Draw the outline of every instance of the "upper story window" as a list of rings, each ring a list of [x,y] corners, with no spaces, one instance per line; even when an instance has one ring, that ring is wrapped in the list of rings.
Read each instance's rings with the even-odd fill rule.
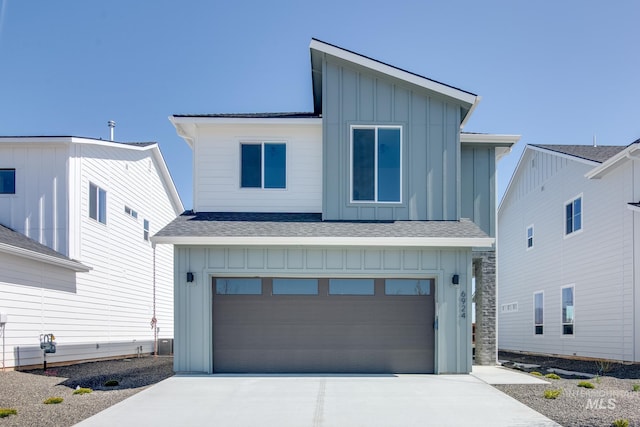
[[[582,226],[582,197],[578,197],[568,202],[565,206],[565,234],[568,235],[577,231],[581,230]]]
[[[106,225],[106,191],[103,189],[92,183],[89,183],[89,217],[94,219]]]
[[[133,218],[137,219],[138,217],[138,212],[128,206],[125,205],[124,209],[125,213],[129,215]]]
[[[0,194],[15,194],[15,169],[0,169]]]
[[[263,143],[241,143],[241,188],[271,188],[282,189],[286,188],[286,145],[283,143],[276,143],[267,142]]]
[[[145,219],[144,218],[143,225],[143,237],[145,241],[149,241],[150,231],[150,225],[149,220]]]
[[[353,202],[401,202],[401,126],[352,126],[351,131],[351,197]]]
[[[529,249],[533,248],[534,244],[534,228],[532,224],[531,226],[527,227],[527,249]]]

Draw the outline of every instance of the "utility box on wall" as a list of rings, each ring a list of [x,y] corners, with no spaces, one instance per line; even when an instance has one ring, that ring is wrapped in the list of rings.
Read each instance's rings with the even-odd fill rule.
[[[158,339],[158,355],[173,355],[173,340],[172,338],[170,339]]]

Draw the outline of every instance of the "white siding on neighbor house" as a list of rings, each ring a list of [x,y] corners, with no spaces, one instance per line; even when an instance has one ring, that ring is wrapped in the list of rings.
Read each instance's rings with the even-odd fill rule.
[[[20,258],[5,262],[6,256],[0,260],[0,312],[9,312],[9,321],[6,326],[5,360],[8,366],[18,363],[22,366],[42,363],[42,352],[39,348],[38,336],[43,333],[54,333],[58,345],[57,353],[46,356],[48,363],[135,354],[140,348],[143,353],[153,351],[153,330],[151,326],[154,298],[154,250],[150,242],[144,240],[144,219],[150,220],[150,235],[154,234],[179,214],[174,206],[151,151],[110,146],[100,143],[71,143],[69,199],[69,257],[76,259],[93,270],[77,273],[57,267]],[[156,315],[160,338],[173,338],[173,246],[159,244],[155,250],[155,277]],[[107,210],[106,225],[89,217],[88,197],[90,181],[107,191]],[[125,204],[138,212],[137,220],[124,211]]]
[[[228,212],[322,212],[322,131],[320,123],[309,125],[199,125],[193,149],[194,163],[194,210],[201,212],[223,211]],[[241,142],[282,142],[286,144],[286,189],[240,188],[240,146]]]
[[[176,325],[174,370],[178,372],[212,372],[212,292],[211,277],[223,274],[227,276],[280,277],[427,277],[436,279],[435,297],[437,319],[435,369],[436,373],[468,373],[471,368],[471,315],[461,319],[461,292],[471,293],[471,251],[463,249],[413,249],[325,248],[321,247],[307,248],[257,247],[253,248],[231,247],[194,247],[176,246],[175,261],[175,277]],[[460,285],[453,287],[450,283],[452,274],[460,274]],[[464,312],[471,313],[471,298],[466,298]],[[186,280],[186,272],[194,272],[194,281],[189,284]]]
[[[65,144],[22,145],[18,144],[0,144],[0,168],[16,168],[16,195],[0,195],[0,223],[64,254],[68,254],[68,246],[66,229],[68,216],[67,167],[69,156],[69,147]]]
[[[525,153],[499,212],[498,256],[499,260],[499,304],[518,302],[518,312],[499,313],[499,349],[637,361],[640,355],[634,352],[634,297],[633,212],[627,208],[627,203],[632,199],[633,177],[629,163],[600,179],[589,180],[583,175],[594,166],[529,149]],[[575,312],[574,336],[562,335],[561,312],[561,287],[574,284]],[[582,230],[565,236],[565,203],[578,196],[582,196]],[[534,334],[533,294],[538,291],[544,291],[544,332],[542,336]],[[526,244],[526,228],[533,224],[535,228],[534,247],[528,251]]]

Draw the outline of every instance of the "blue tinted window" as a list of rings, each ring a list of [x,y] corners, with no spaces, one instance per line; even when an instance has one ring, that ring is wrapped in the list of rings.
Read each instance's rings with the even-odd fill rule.
[[[286,145],[284,144],[264,143],[264,170],[265,168],[264,185],[265,188],[286,188]]]
[[[15,169],[0,169],[0,194],[15,194]]]
[[[272,295],[318,295],[318,279],[273,279],[272,286]]]
[[[329,279],[329,295],[375,295],[374,279]]]
[[[385,295],[430,295],[431,280],[405,279],[385,279]]]
[[[241,187],[246,188],[260,188],[262,185],[262,163],[261,144],[241,144]]]
[[[581,210],[582,212],[581,203],[581,196],[566,205],[565,210],[565,216],[566,220],[565,224],[565,233],[568,234],[577,231],[581,229]]]
[[[353,200],[364,201],[374,201],[375,181],[375,129],[353,129],[353,167],[352,182]]]
[[[231,278],[227,279],[216,279],[216,294],[223,295],[258,295],[262,294],[262,280],[259,278]]]
[[[106,225],[106,191],[91,182],[89,185],[89,217],[98,221]]]
[[[389,202],[400,202],[400,128],[380,128],[378,131],[378,201]]]

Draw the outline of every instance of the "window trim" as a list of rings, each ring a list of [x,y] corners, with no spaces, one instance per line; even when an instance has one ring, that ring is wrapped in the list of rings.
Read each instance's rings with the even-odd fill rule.
[[[108,204],[107,199],[107,191],[99,185],[93,182],[94,181],[89,181],[88,200],[88,217],[93,220],[104,225],[108,224],[107,223],[107,208]],[[92,214],[91,206],[92,186],[97,190],[95,192],[96,196],[96,207],[95,218]],[[101,216],[102,210],[102,205],[100,201],[101,197],[100,196],[101,192],[104,193],[104,217]]]
[[[256,190],[279,191],[287,190],[288,186],[289,172],[288,145],[287,141],[272,139],[266,139],[262,140],[243,140],[239,141],[239,168],[238,181],[240,190]],[[285,157],[285,166],[284,164],[285,180],[284,187],[265,187],[265,175],[266,171],[265,164],[265,144],[284,145],[285,151],[284,155]],[[261,164],[260,187],[246,187],[242,185],[242,145],[257,145],[261,147],[260,151]]]
[[[561,286],[560,299],[560,323],[561,327],[560,333],[562,337],[575,337],[575,327],[576,321],[575,317],[576,311],[575,309],[576,305],[575,284],[571,284],[567,285]],[[573,310],[573,323],[565,323],[563,317],[563,290],[567,288],[572,288]],[[571,334],[564,334],[564,325],[571,325],[573,326]]]
[[[395,125],[356,124],[350,125],[349,136],[349,197],[350,203],[359,205],[366,204],[374,204],[399,205],[403,203],[403,130],[403,126],[399,124]],[[378,201],[378,129],[399,129],[400,133],[400,150],[399,157],[400,161],[399,182],[399,201]],[[353,161],[354,157],[353,148],[353,134],[355,129],[374,129],[375,140],[374,159],[374,200],[353,200]]]
[[[16,168],[10,168],[6,167],[8,168],[0,168],[0,171],[13,171],[13,192],[2,192],[1,191],[0,196],[15,196],[17,193],[17,172]]]
[[[526,228],[526,250],[532,250],[534,247],[535,243],[535,231],[533,223]],[[529,238],[529,230],[531,230],[531,235]],[[529,245],[529,240],[531,240],[531,245]]]
[[[544,290],[533,291],[533,326],[534,324],[533,333],[534,336],[544,336],[544,299]],[[542,323],[536,323],[536,295],[542,295]],[[539,335],[536,330],[538,326],[542,327],[542,331]]]
[[[584,200],[583,193],[581,193],[566,201],[563,206],[563,234],[564,238],[567,238],[573,236],[582,232],[584,228]],[[573,225],[575,216],[575,213],[572,213],[572,231],[567,234],[567,216],[566,214],[567,206],[571,204],[573,205],[579,198],[580,202],[580,228],[576,230]]]
[[[138,212],[134,209],[129,206],[130,205],[124,205],[124,211],[127,216],[135,220],[136,222],[138,219]]]

